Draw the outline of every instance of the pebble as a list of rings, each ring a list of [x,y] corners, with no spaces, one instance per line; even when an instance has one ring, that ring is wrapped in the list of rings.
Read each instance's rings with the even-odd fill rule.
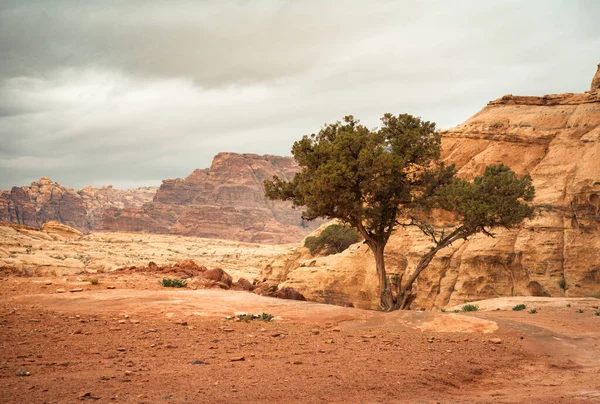
[[[501,344],[502,342],[503,341],[499,338],[492,338],[488,340],[490,341],[489,342],[493,344]]]
[[[368,338],[366,339],[376,338],[376,335],[362,335],[361,338]]]
[[[114,286],[107,286],[106,289],[112,289],[110,290],[115,289],[117,288]]]
[[[234,357],[230,358],[230,361],[245,361],[245,357],[244,356],[240,356],[238,357]]]
[[[122,352],[126,351],[126,349],[121,347],[120,347],[116,349],[118,350],[116,351]]]
[[[81,292],[84,290],[81,288],[73,288],[75,289],[71,289],[70,292],[73,293],[77,292]]]
[[[67,291],[64,289],[58,289],[57,288],[56,293],[64,293]]]
[[[319,335],[320,333],[320,331],[315,329],[310,331],[313,333],[311,334],[315,335]]]
[[[270,336],[274,337],[278,337],[282,335],[281,334],[276,332],[277,333],[274,333]]]

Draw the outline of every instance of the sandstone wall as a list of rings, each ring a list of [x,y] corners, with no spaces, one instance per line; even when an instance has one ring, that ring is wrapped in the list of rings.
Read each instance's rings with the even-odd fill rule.
[[[486,165],[504,162],[520,174],[531,173],[536,190],[535,204],[538,208],[538,216],[514,231],[498,230],[494,239],[479,234],[465,242],[461,241],[439,253],[431,265],[417,281],[418,298],[412,307],[440,308],[474,300],[511,295],[587,296],[600,292],[600,90],[581,94],[564,94],[539,97],[520,97],[508,95],[491,102],[481,111],[459,126],[443,132],[443,159],[457,164],[460,168],[459,175],[467,179],[482,173]],[[373,257],[366,246],[358,244],[338,256],[314,258],[300,252],[281,257],[266,267],[262,275],[285,281],[282,286],[292,286],[311,300],[370,308],[377,308],[377,282]],[[419,257],[428,247],[430,241],[417,231],[399,231],[392,236],[385,255],[390,273],[413,270]]]
[[[96,227],[105,210],[111,208],[138,207],[144,203],[152,200],[157,188],[153,187],[141,188],[130,190],[120,190],[114,189],[110,186],[99,188],[87,186],[78,191],[66,187],[43,176],[38,182],[32,182],[30,186],[14,187],[9,191],[0,191],[0,222],[18,224],[35,227],[40,227],[46,222],[53,220],[75,228],[86,233]]]
[[[263,181],[276,175],[290,180],[298,169],[293,158],[267,155],[261,156],[253,154],[219,153],[214,159],[209,169],[196,170],[184,179],[172,179],[164,180],[151,203],[144,204],[141,208],[110,209],[105,212],[98,229],[108,231],[138,231],[156,233],[167,233],[263,243],[283,243],[296,242],[319,224],[305,224],[301,218],[301,211],[293,209],[289,203],[267,201],[264,196]]]

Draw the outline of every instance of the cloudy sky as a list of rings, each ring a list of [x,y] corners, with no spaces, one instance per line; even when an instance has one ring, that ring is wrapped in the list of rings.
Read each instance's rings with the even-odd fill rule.
[[[209,167],[213,156],[220,151],[288,155],[293,141],[351,113],[373,128],[384,113],[409,113],[437,122],[440,129],[454,126],[480,110],[488,101],[509,93],[527,95],[587,91],[600,58],[600,0],[460,1],[312,1],[308,0],[236,1],[133,1],[70,1],[0,0],[0,190],[47,176],[70,187],[111,184],[120,188],[159,184],[163,178],[186,177],[193,169]]]

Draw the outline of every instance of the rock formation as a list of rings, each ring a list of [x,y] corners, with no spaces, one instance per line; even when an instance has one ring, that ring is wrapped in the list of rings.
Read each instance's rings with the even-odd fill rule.
[[[14,187],[9,191],[0,191],[0,221],[7,223],[21,224],[26,226],[39,227],[44,223],[51,220],[55,220],[84,232],[89,231],[90,227],[86,217],[86,210],[83,200],[75,190],[67,188],[45,177],[41,177],[37,182],[32,182],[30,186]]]
[[[600,64],[598,64],[597,72],[596,73],[592,81],[591,86],[591,91],[595,91],[600,89]]]
[[[18,224],[35,227],[39,227],[48,221],[53,220],[75,228],[83,232],[88,232],[96,226],[100,217],[107,208],[137,207],[151,200],[156,191],[156,187],[148,187],[131,190],[117,190],[109,186],[98,188],[88,186],[78,191],[63,186],[46,177],[42,177],[36,182],[32,182],[30,186],[14,187],[9,191],[0,191],[0,222]]]
[[[593,91],[580,94],[547,95],[542,97],[524,97],[508,95],[489,103],[485,108],[462,124],[443,132],[443,159],[460,167],[459,176],[469,179],[483,172],[485,166],[503,162],[520,174],[531,173],[536,190],[537,217],[512,231],[497,230],[493,239],[480,234],[442,250],[418,280],[416,286],[418,297],[412,307],[441,308],[469,301],[509,295],[585,296],[600,293],[600,89],[592,84]],[[295,288],[309,299],[339,304],[351,303],[358,307],[376,308],[378,303],[374,259],[366,246],[358,244],[336,256],[313,258],[300,249],[276,260],[264,268],[262,276]],[[429,240],[417,231],[400,230],[390,238],[386,253],[387,269],[392,273],[411,271],[429,244]],[[600,78],[597,72],[594,84]]]
[[[297,242],[318,224],[313,224],[309,226],[302,221],[300,211],[292,209],[290,205],[282,202],[272,202],[264,198],[263,181],[277,175],[283,178],[290,179],[298,169],[292,158],[266,155],[262,156],[251,154],[220,153],[214,159],[210,169],[196,170],[184,179],[165,179],[156,194],[152,203],[146,203],[140,208],[110,209],[106,210],[98,229],[109,231],[126,231],[175,234],[263,243],[276,243]]]

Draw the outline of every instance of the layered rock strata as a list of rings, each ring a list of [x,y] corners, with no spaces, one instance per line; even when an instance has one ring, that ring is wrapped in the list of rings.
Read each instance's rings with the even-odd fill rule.
[[[514,295],[553,296],[588,296],[600,293],[600,92],[597,72],[591,91],[579,94],[562,94],[537,97],[505,96],[489,103],[485,108],[462,124],[443,132],[443,159],[459,166],[459,176],[469,179],[482,173],[485,166],[503,162],[520,174],[530,173],[536,189],[537,216],[513,231],[495,230],[495,239],[480,234],[442,250],[416,283],[418,297],[412,307],[439,308],[460,304],[467,301]],[[312,258],[300,249],[276,260],[263,269],[263,277],[286,282],[282,285],[294,287],[311,300],[369,308],[377,308],[377,281],[373,256],[365,246],[359,244],[336,256]],[[386,254],[389,273],[411,272],[421,255],[430,245],[430,241],[418,231],[400,230],[390,238]]]
[[[214,159],[209,169],[196,170],[184,179],[172,179],[164,180],[151,203],[146,203],[140,208],[110,209],[105,212],[98,229],[109,231],[126,231],[175,234],[263,243],[280,243],[297,242],[318,224],[304,224],[299,210],[292,209],[288,203],[268,201],[264,196],[263,181],[276,175],[290,180],[298,169],[296,164],[292,158],[267,155],[263,156],[252,154],[220,153]]]
[[[32,182],[30,186],[14,187],[9,191],[0,191],[0,222],[18,224],[35,227],[40,227],[48,221],[56,221],[75,228],[86,233],[95,228],[106,209],[111,208],[137,207],[152,200],[157,188],[153,187],[146,187],[129,190],[118,190],[110,186],[99,188],[87,186],[78,191],[63,186],[46,177],[42,177],[36,182]]]

